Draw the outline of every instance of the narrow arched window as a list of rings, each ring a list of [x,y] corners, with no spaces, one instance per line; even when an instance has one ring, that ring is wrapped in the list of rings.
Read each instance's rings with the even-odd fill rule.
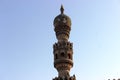
[[[63,58],[65,56],[64,52],[62,52],[61,55]]]
[[[56,53],[55,55],[55,59],[58,59],[58,57]]]
[[[69,52],[68,57],[70,60],[71,58],[71,56]]]

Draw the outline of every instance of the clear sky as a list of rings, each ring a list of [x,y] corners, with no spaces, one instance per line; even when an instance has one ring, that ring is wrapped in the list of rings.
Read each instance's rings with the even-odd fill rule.
[[[59,10],[62,3],[65,9],[65,13],[71,18],[72,22],[72,29],[69,41],[73,42],[74,48],[74,66],[71,70],[71,75],[75,74],[77,79],[78,80],[104,80],[116,78],[120,78],[120,0],[0,0],[0,80],[52,80],[56,75],[57,77],[57,72],[54,68],[53,63],[53,44],[57,41],[55,35],[54,31],[53,22],[54,18],[61,12]]]

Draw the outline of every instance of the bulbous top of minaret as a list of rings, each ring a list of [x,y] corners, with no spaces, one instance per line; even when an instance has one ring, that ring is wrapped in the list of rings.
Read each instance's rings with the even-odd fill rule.
[[[59,15],[55,17],[54,21],[54,25],[55,27],[58,26],[65,25],[69,27],[71,26],[71,20],[69,16],[68,18],[68,16],[64,14],[64,9],[62,5],[61,6],[60,11],[61,9],[61,14],[59,14]]]

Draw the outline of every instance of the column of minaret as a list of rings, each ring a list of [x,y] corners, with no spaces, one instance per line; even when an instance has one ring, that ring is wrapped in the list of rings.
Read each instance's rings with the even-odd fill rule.
[[[57,40],[58,40],[53,46],[54,62],[54,66],[58,72],[58,76],[53,79],[54,80],[76,80],[75,75],[71,76],[70,77],[70,73],[69,73],[71,68],[73,67],[73,43],[72,43],[68,41],[70,33],[71,27],[71,20],[68,16],[64,14],[64,9],[62,5],[60,10],[61,12],[61,14],[56,17],[55,16],[54,23],[54,32],[55,30]]]

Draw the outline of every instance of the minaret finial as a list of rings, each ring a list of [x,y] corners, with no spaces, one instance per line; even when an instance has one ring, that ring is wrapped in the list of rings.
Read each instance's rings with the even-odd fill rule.
[[[62,4],[60,9],[61,13],[62,15],[64,11],[64,10],[63,6]]]

